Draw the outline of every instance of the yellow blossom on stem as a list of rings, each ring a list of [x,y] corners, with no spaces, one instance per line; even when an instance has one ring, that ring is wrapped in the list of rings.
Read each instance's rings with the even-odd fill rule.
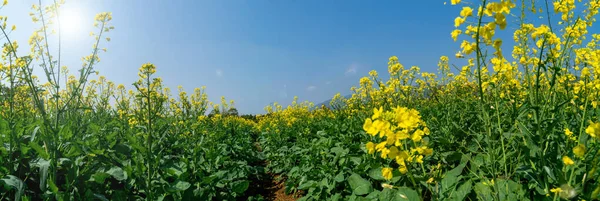
[[[460,29],[455,29],[455,30],[451,32],[451,37],[452,37],[454,41],[456,41],[458,37],[462,32]]]
[[[390,180],[393,176],[392,171],[394,170],[391,168],[382,168],[382,175],[386,180]]]
[[[375,144],[373,142],[369,142],[366,144],[366,148],[369,154],[373,154],[375,151]]]
[[[581,144],[577,145],[577,146],[573,148],[573,152],[577,157],[581,158],[585,155],[586,149],[585,145],[584,144]]]
[[[569,166],[574,165],[574,161],[569,157],[567,156],[563,156],[562,159],[563,163],[567,166]]]
[[[466,20],[466,18],[456,17],[454,21],[455,23],[455,27],[458,27],[463,24]]]
[[[568,137],[572,136],[573,132],[568,129],[570,128],[565,128],[564,132],[567,137]]]
[[[468,7],[463,7],[460,13],[460,16],[464,18],[471,16],[472,16],[473,10],[472,8]]]
[[[592,123],[586,128],[585,132],[590,135],[590,136],[594,138],[596,137],[600,137],[600,122],[596,122],[598,123]]]

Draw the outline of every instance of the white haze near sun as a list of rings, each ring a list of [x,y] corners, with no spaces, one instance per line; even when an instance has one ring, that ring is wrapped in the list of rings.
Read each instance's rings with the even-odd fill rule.
[[[88,8],[84,1],[70,1],[59,8],[59,21],[53,18],[53,24],[49,28],[48,42],[50,46],[50,50],[55,58],[56,60],[58,57],[58,33],[60,30],[60,51],[62,56],[60,66],[66,66],[72,75],[77,75],[79,69],[81,69],[83,64],[82,57],[90,55],[93,49],[92,47],[95,41],[94,36],[90,36],[90,32],[98,33],[98,28],[93,27],[94,21],[94,17],[96,13]],[[41,68],[34,68],[34,73],[40,78],[41,84],[47,81],[45,74]],[[34,27],[38,28],[42,24],[37,23]],[[95,79],[95,74],[90,78]],[[106,44],[100,44],[101,48]],[[61,82],[64,88],[64,82]],[[55,33],[51,34],[53,30]],[[107,41],[101,41],[105,43]]]
[[[86,37],[90,37],[89,32],[86,32],[93,22],[93,18],[91,19],[83,19],[88,18],[85,14],[85,8],[81,7],[72,6],[65,4],[60,8],[59,13],[59,17],[61,37],[64,37],[64,39],[78,41]],[[55,22],[53,29],[56,31],[59,31],[58,26],[58,22]],[[64,42],[67,40],[63,40],[63,44]]]

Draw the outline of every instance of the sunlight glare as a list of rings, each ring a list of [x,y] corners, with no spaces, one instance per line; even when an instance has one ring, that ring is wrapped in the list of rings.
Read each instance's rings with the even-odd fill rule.
[[[80,38],[85,35],[84,22],[83,17],[83,13],[81,8],[63,6],[60,9],[59,17],[60,23],[60,31],[62,36],[71,40]],[[55,25],[55,30],[59,32],[57,24]]]

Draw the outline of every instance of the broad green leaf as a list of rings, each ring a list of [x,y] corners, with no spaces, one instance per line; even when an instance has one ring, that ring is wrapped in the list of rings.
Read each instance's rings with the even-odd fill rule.
[[[93,174],[90,179],[92,181],[94,181],[100,184],[104,183],[106,178],[110,177],[111,175],[104,172],[97,172]]]
[[[248,188],[250,183],[249,182],[248,180],[244,180],[242,181],[238,181],[234,182],[232,187],[232,191],[237,193],[240,194],[244,193]]]
[[[301,190],[306,190],[310,188],[316,187],[318,183],[315,181],[310,180],[312,181],[307,181],[298,186],[298,189]]]
[[[554,174],[551,169],[547,166],[544,166],[543,168],[544,170],[548,175],[551,180],[549,181],[553,182],[551,181],[556,181],[556,178]]]
[[[384,201],[393,200],[393,199],[397,192],[393,189],[385,188],[379,193],[379,199],[380,201]]]
[[[59,194],[59,190],[58,188],[52,179],[48,180],[47,182],[51,192],[53,192],[55,194]]]
[[[343,182],[345,178],[343,172],[340,172],[339,175],[338,173],[334,179],[336,182]]]
[[[340,155],[343,153],[344,149],[341,147],[334,147],[330,149],[331,152],[337,154],[335,155]]]
[[[31,135],[30,143],[31,142],[35,141],[35,139],[40,128],[40,126],[36,126],[38,127],[35,127]]]
[[[169,175],[176,176],[178,179],[183,173],[183,172],[179,167],[173,166],[169,166],[171,167],[167,168],[167,172]]]
[[[451,170],[446,173],[445,177],[450,176],[454,176],[456,177],[462,173],[463,169],[466,165],[466,163],[461,163],[461,164]]]
[[[373,199],[377,199],[379,196],[381,192],[382,191],[375,190],[373,191],[366,196],[365,198],[373,200]]]
[[[370,182],[359,175],[355,173],[353,173],[348,179],[348,181],[352,189],[352,192],[356,195],[364,195],[368,194],[373,191],[373,188]]]
[[[446,176],[440,181],[442,190],[443,193],[450,192],[454,191],[458,182],[461,178],[453,175],[448,175],[450,176]]]
[[[105,172],[110,175],[116,179],[116,180],[121,181],[126,180],[127,178],[127,173],[123,171],[123,169],[119,167],[114,166],[109,170]]]
[[[29,146],[35,150],[41,158],[48,160],[49,159],[49,155],[48,154],[40,145],[35,142],[29,142]]]
[[[94,197],[102,201],[109,201],[104,195],[98,194],[93,194]]]
[[[40,178],[40,182],[39,186],[41,191],[43,192],[46,191],[46,182],[48,175],[48,170],[50,166],[50,161],[42,159],[43,158],[37,158],[37,160],[31,165],[39,168]]]
[[[420,201],[421,199],[418,193],[414,190],[410,188],[406,187],[400,187],[396,192],[395,196],[394,197],[394,201]]]
[[[14,200],[17,201],[21,200],[21,196],[23,195],[24,191],[24,184],[22,180],[15,176],[11,175],[8,175],[4,178],[0,180],[1,181],[5,184],[4,185],[16,190]]]
[[[380,167],[376,167],[378,168],[374,168],[369,171],[369,177],[373,178],[372,179],[381,181],[385,180],[385,179],[382,174],[382,168]]]
[[[171,183],[171,188],[176,191],[184,191],[188,189],[191,185],[190,183],[185,181],[177,180],[177,181],[172,184]]]
[[[129,145],[123,144],[118,144],[114,146],[114,150],[118,153],[128,156],[132,155],[131,154],[132,149]]]
[[[464,183],[452,194],[451,195],[449,200],[459,201],[463,201],[468,194],[472,191],[472,184],[471,180],[468,180],[468,181]]]
[[[342,197],[340,193],[337,193],[335,194],[328,199],[331,201],[337,201],[341,200],[341,196]]]
[[[493,199],[492,194],[492,192],[489,186],[485,184],[482,183],[484,182],[478,182],[480,183],[476,183],[475,186],[474,190],[477,195],[478,200],[491,200]]]
[[[501,201],[520,200],[528,200],[528,199],[525,195],[525,191],[522,187],[522,185],[515,182],[511,180],[498,179],[495,186],[498,193]]]
[[[351,161],[355,164],[353,165],[358,165],[362,164],[362,158],[358,157],[351,157],[350,160]]]

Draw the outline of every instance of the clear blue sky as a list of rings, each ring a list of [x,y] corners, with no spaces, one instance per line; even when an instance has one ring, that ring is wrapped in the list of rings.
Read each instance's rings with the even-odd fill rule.
[[[460,11],[460,6],[445,5],[443,0],[412,1],[314,0],[222,0],[172,1],[142,0],[68,0],[64,8],[81,19],[77,29],[64,34],[68,39],[63,42],[63,64],[68,65],[73,73],[81,64],[81,57],[90,54],[93,39],[88,35],[92,28],[93,18],[96,13],[106,11],[112,12],[115,29],[109,33],[112,42],[101,44],[109,50],[100,54],[101,62],[95,67],[110,80],[130,86],[137,78],[138,67],[149,61],[157,66],[157,75],[163,78],[166,85],[176,91],[177,85],[181,85],[190,93],[195,87],[206,86],[210,100],[218,102],[221,96],[235,100],[239,113],[263,113],[263,107],[273,102],[289,104],[294,97],[319,103],[330,98],[336,93],[349,94],[351,86],[357,86],[360,78],[373,69],[387,75],[387,61],[390,56],[396,55],[405,67],[417,65],[424,71],[436,71],[439,57],[443,55],[453,56],[459,49],[459,43],[454,43],[450,36],[454,19]],[[9,16],[9,24],[17,24],[18,29],[10,37],[19,41],[21,56],[29,51],[27,41],[34,27],[29,14],[31,5],[38,1],[24,0],[10,0],[8,5],[0,10],[0,15]]]

